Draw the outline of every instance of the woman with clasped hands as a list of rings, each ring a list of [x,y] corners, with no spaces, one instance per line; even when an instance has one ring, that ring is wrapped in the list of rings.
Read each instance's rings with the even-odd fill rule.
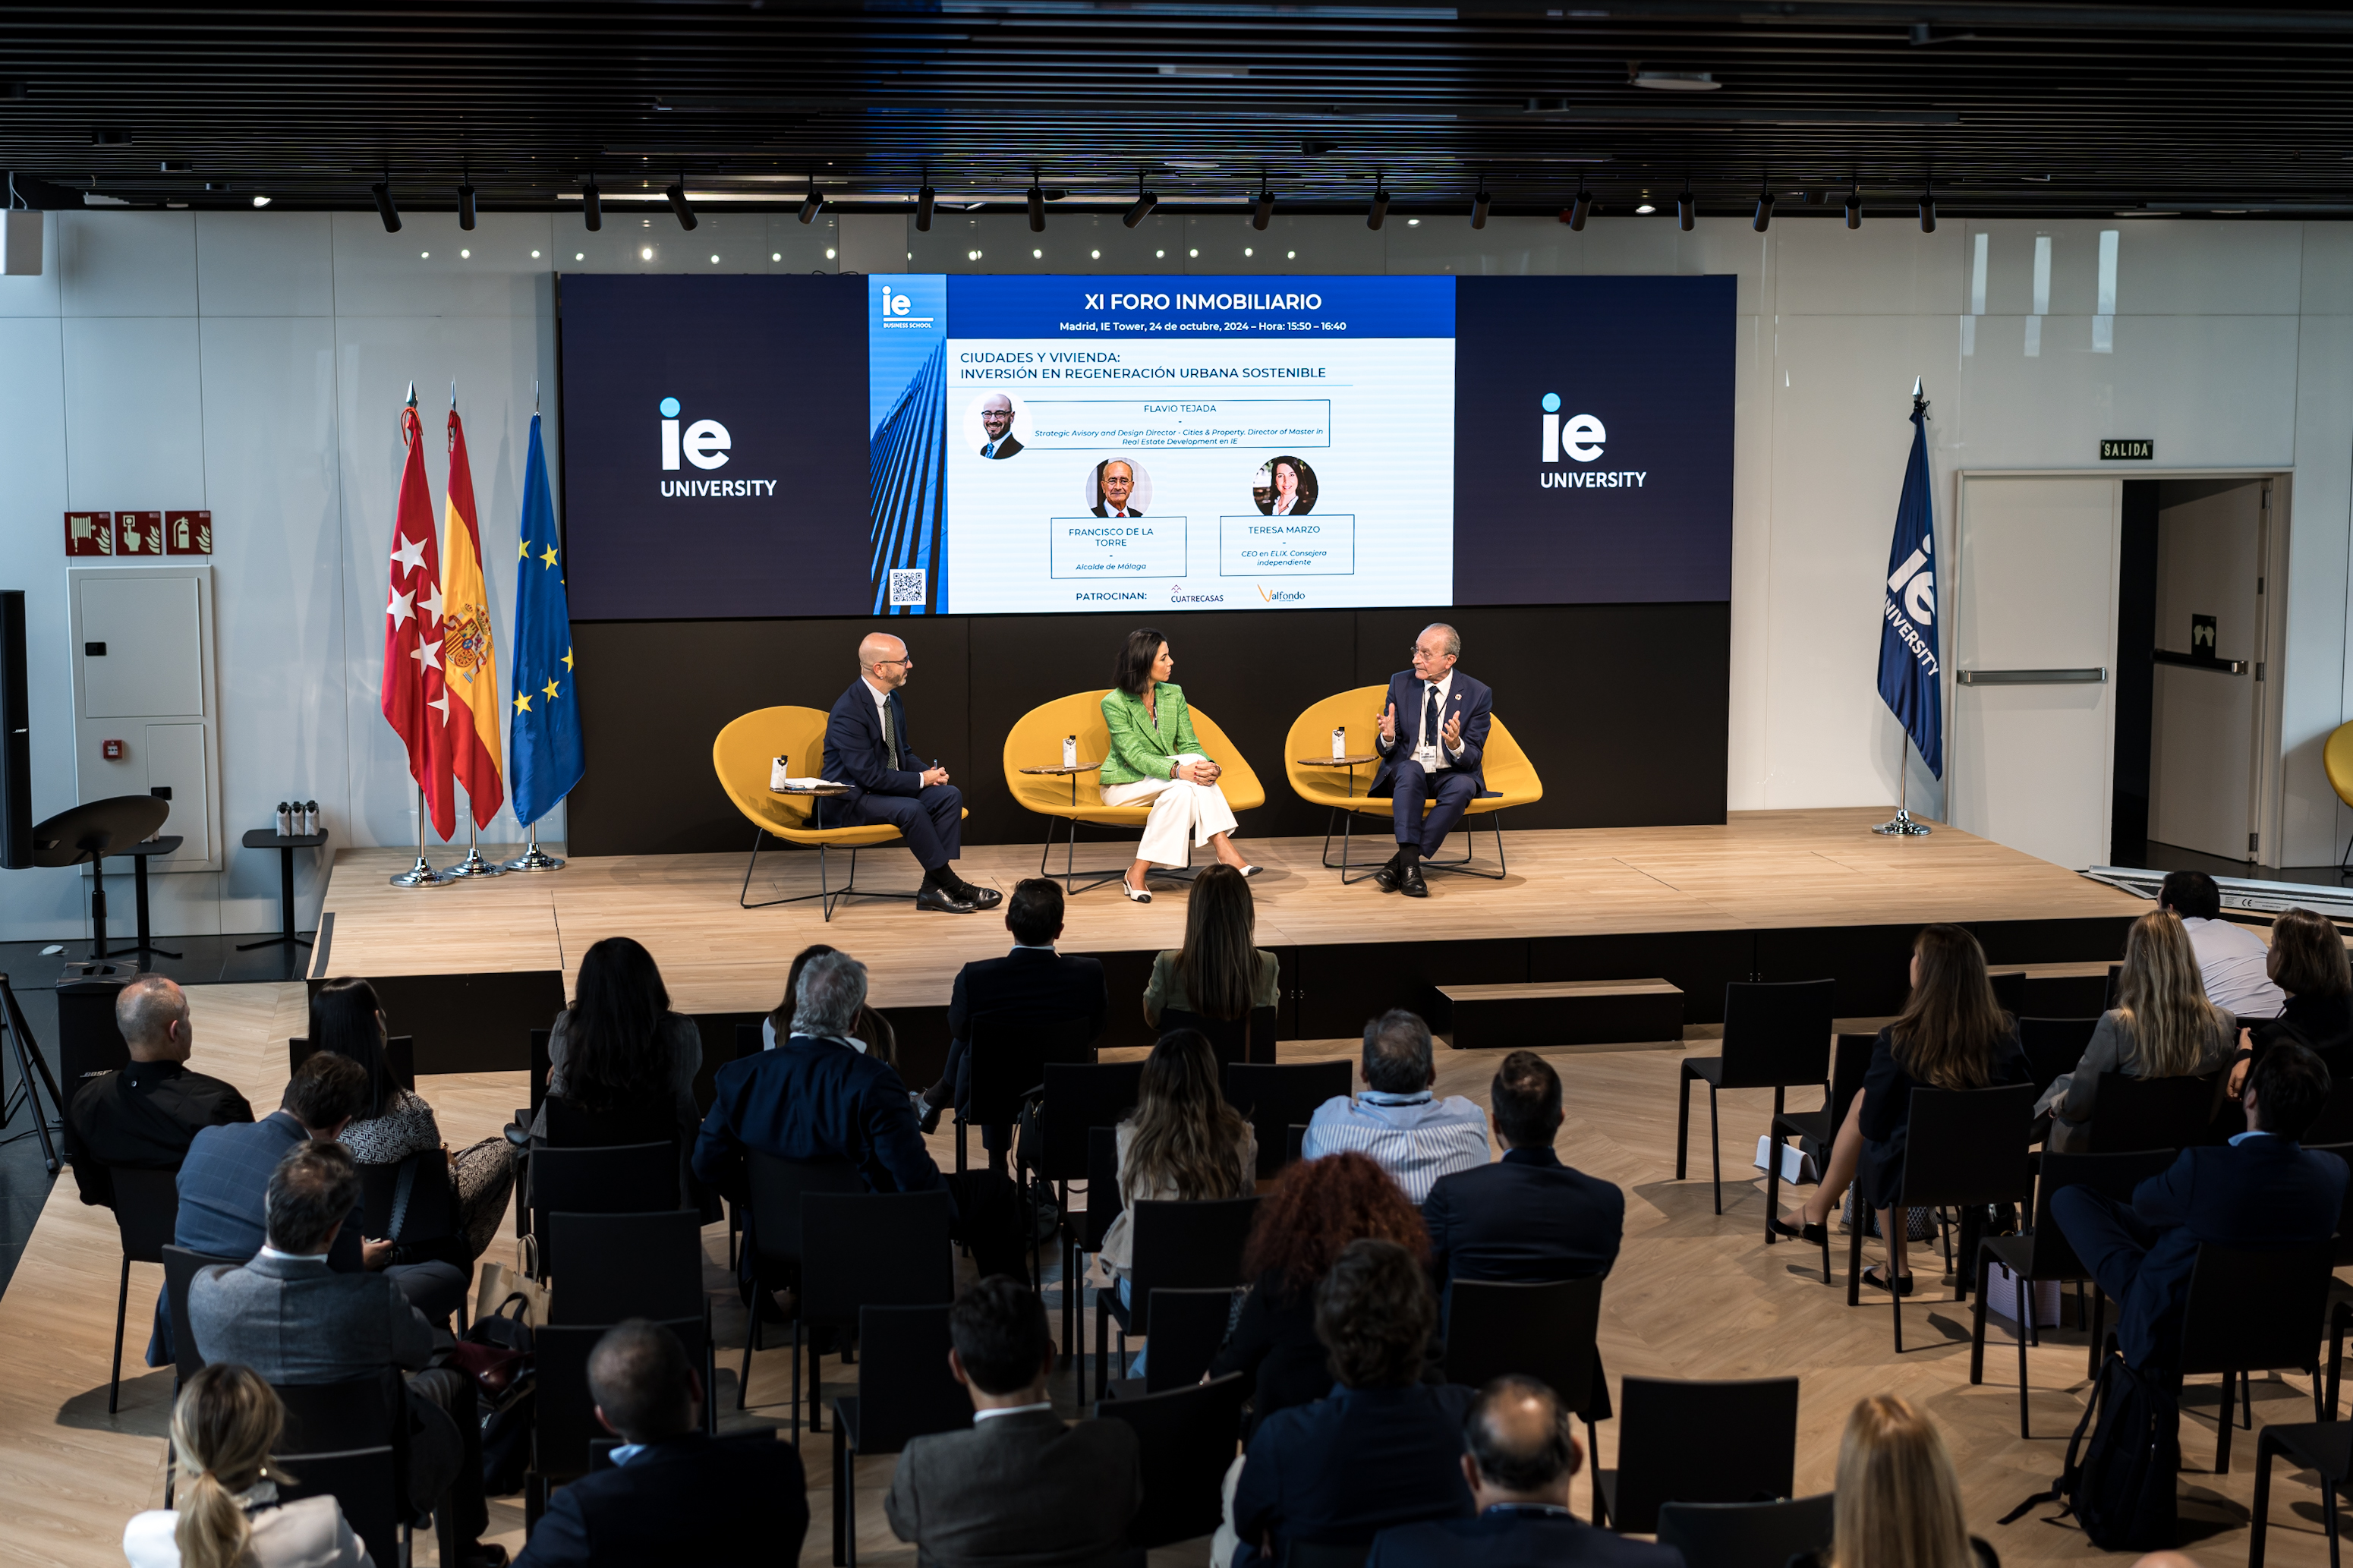
[[[1183,690],[1168,679],[1174,667],[1167,643],[1158,631],[1145,627],[1130,633],[1118,658],[1114,685],[1101,701],[1111,746],[1099,776],[1103,803],[1115,806],[1149,799],[1152,804],[1137,854],[1122,884],[1127,898],[1139,904],[1152,901],[1146,881],[1151,865],[1181,866],[1189,858],[1187,842],[1211,845],[1219,860],[1250,877],[1260,868],[1246,862],[1229,842],[1237,822],[1219,786],[1219,764],[1205,756],[1194,732]]]

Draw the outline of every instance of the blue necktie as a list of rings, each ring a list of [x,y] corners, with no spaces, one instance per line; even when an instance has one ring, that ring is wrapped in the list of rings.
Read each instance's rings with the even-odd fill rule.
[[[1440,745],[1440,739],[1438,714],[1438,688],[1434,682],[1427,687],[1425,710],[1421,731],[1421,743],[1434,747]]]

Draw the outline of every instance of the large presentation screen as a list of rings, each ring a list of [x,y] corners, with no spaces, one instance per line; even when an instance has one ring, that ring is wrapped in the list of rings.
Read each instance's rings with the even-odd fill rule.
[[[575,617],[599,619],[1617,602],[1720,601],[1729,598],[1735,328],[1732,278],[1015,276],[930,275],[723,278],[567,277],[562,280],[563,454],[568,589]]]

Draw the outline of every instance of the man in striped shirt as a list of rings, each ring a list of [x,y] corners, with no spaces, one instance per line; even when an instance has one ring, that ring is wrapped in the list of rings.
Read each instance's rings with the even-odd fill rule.
[[[1488,1163],[1490,1152],[1486,1114],[1466,1096],[1436,1099],[1433,1039],[1424,1020],[1410,1012],[1395,1008],[1366,1026],[1360,1073],[1365,1088],[1360,1095],[1335,1097],[1315,1110],[1303,1140],[1303,1156],[1311,1159],[1343,1151],[1364,1152],[1389,1173],[1413,1205],[1421,1205],[1439,1176]]]

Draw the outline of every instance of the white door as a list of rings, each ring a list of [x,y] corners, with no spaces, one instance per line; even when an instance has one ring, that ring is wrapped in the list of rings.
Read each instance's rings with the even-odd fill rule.
[[[2158,518],[2156,640],[2159,661],[2154,669],[2149,839],[2228,859],[2256,859],[2257,664],[2266,642],[2261,580],[2269,480],[2251,481],[2179,481],[2162,487]],[[2211,621],[2215,634],[2208,657],[2196,663],[2176,662],[2196,653],[2192,632]]]
[[[1954,674],[1948,735],[1949,811],[1954,826],[2066,867],[2079,868],[2108,861],[2114,744],[2114,685],[2122,491],[2116,479],[1968,478],[1961,482],[1948,657]]]

